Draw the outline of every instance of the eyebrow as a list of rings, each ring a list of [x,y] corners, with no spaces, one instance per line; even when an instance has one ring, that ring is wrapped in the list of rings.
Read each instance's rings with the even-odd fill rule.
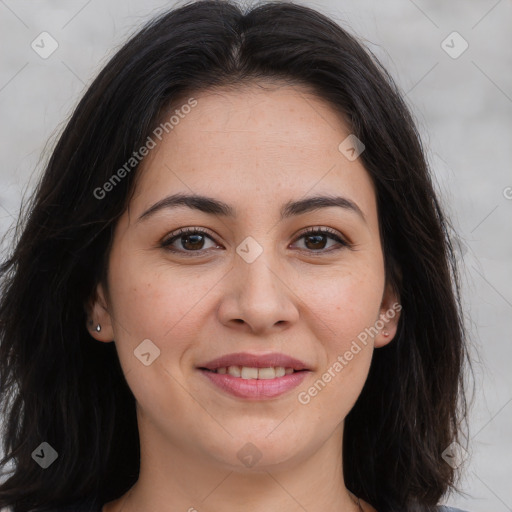
[[[149,218],[157,212],[163,209],[177,208],[183,206],[203,212],[212,215],[219,215],[225,217],[236,218],[236,209],[224,202],[207,196],[192,194],[178,194],[168,196],[160,200],[141,214],[137,220],[137,223]],[[339,207],[357,214],[366,223],[366,219],[363,213],[356,203],[347,198],[339,196],[315,196],[295,201],[289,201],[282,206],[280,213],[281,220],[294,216],[299,215],[329,207]]]

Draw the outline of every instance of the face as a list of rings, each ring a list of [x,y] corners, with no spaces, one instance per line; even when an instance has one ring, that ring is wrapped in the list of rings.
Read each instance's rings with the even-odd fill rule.
[[[253,86],[234,91],[212,90],[194,95],[197,105],[183,109],[178,123],[158,142],[143,162],[130,205],[118,222],[109,259],[108,291],[99,284],[90,315],[103,329],[90,332],[98,340],[115,343],[126,379],[137,401],[139,428],[146,436],[142,445],[178,450],[204,462],[243,472],[245,454],[259,456],[259,468],[297,464],[332,439],[341,447],[343,421],[357,399],[367,378],[373,350],[393,340],[398,319],[397,298],[386,285],[374,186],[360,159],[338,148],[350,133],[337,113],[326,103],[299,87],[269,86],[265,88]],[[242,352],[259,356],[278,352],[302,361],[307,370],[276,378],[257,389],[256,381],[229,376],[234,390],[250,389],[243,397],[214,384],[228,378],[199,369],[218,357]],[[142,216],[153,205],[173,194],[207,196],[230,207],[230,215],[184,205],[158,208]],[[319,196],[344,198],[335,205],[284,209],[288,204]],[[265,396],[254,394],[264,388]]]

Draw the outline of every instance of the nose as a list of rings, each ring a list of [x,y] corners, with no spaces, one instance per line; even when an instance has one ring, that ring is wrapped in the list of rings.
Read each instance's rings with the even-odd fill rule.
[[[275,263],[275,258],[270,258],[265,251],[253,262],[249,263],[237,255],[235,260],[234,267],[230,273],[229,284],[218,311],[220,320],[223,324],[259,335],[273,332],[277,329],[281,330],[297,321],[299,317],[299,312],[297,306],[298,298],[295,291],[294,280],[289,271],[285,274],[281,267]]]

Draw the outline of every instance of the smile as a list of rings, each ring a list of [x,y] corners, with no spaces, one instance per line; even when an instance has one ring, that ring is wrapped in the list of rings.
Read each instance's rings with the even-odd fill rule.
[[[247,379],[259,379],[263,380],[272,379],[286,375],[292,374],[295,370],[293,368],[277,367],[271,367],[263,368],[240,366],[232,366],[226,367],[220,367],[214,370],[211,370],[219,374],[227,374],[238,378]]]
[[[209,383],[214,385],[218,389],[232,396],[239,398],[258,400],[273,398],[285,394],[300,385],[308,374],[312,372],[305,370],[296,371],[291,368],[278,367],[260,368],[231,366],[229,367],[221,367],[215,370],[209,370],[201,367],[199,371],[207,378]]]

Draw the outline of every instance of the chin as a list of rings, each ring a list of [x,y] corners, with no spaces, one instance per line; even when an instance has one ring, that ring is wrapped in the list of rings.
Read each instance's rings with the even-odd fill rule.
[[[231,439],[228,446],[223,442],[222,451],[216,458],[231,470],[239,472],[250,472],[272,470],[287,470],[300,463],[299,459],[306,457],[304,453],[310,451],[304,446],[300,445],[298,441],[284,433],[280,435],[268,435],[276,427],[274,423],[272,428],[263,430],[259,433],[252,435],[246,435]],[[312,447],[310,452],[314,453],[316,447]],[[226,459],[227,452],[233,456]]]

